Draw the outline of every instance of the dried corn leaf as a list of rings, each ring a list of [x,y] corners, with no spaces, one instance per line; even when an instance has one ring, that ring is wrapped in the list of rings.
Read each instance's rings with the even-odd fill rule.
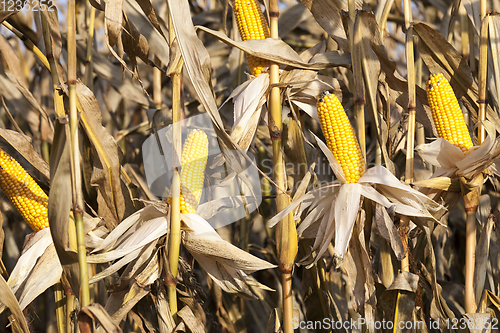
[[[442,287],[438,284],[436,274],[436,258],[431,239],[430,228],[424,225],[422,228],[425,234],[427,243],[426,245],[429,252],[429,266],[431,270],[430,273],[422,263],[419,264],[419,269],[423,276],[431,286],[432,291],[432,295],[430,309],[430,316],[435,320],[439,320],[440,329],[444,332],[448,332],[450,331],[446,324],[446,319],[450,320],[456,317],[450,309],[442,296]]]
[[[136,2],[141,8],[143,12],[148,19],[152,25],[165,40],[166,40],[166,38],[161,27],[160,26],[155,10],[150,1],[146,0],[136,0]]]
[[[184,306],[178,313],[177,311],[177,316],[181,318],[183,322],[189,330],[190,332],[195,333],[204,333],[205,331],[203,324],[199,321],[192,311],[188,306]]]
[[[56,122],[54,136],[54,141],[50,158],[51,188],[50,187],[48,206],[48,216],[51,235],[60,261],[71,285],[74,290],[79,290],[79,272],[75,234],[75,225],[73,220],[69,218],[72,205],[72,187],[67,185],[71,183],[70,163],[69,130],[69,125]]]
[[[96,303],[93,303],[89,305],[82,308],[78,314],[78,319],[80,328],[82,332],[93,332],[88,325],[87,327],[87,323],[95,323],[94,325],[98,324],[108,333],[121,333],[122,331],[117,325],[112,322],[112,318],[100,304]]]
[[[364,225],[364,211],[358,218],[356,230],[349,244],[349,249],[346,254],[344,263],[340,268],[347,275],[346,286],[346,292],[350,297],[350,301],[353,309],[364,317],[368,321],[375,321],[375,300],[373,296],[375,292],[375,284],[373,280],[373,275],[369,256],[364,245],[365,241],[363,229]],[[374,327],[367,326],[367,332],[374,332]]]
[[[305,112],[312,118],[319,122],[316,106],[316,100],[318,95],[325,90],[332,91],[340,100],[345,102],[346,98],[342,96],[343,90],[340,83],[337,79],[326,77],[322,75],[316,75],[313,80],[307,83],[307,85],[296,90],[292,88],[290,92],[292,104],[293,103]],[[310,71],[296,69],[289,73],[301,71],[303,73],[311,72]]]
[[[107,82],[117,90],[120,88],[123,83],[122,76],[122,70],[119,66],[112,63],[108,58],[104,57],[95,50],[94,50],[92,54],[92,63],[93,71],[97,76],[97,77],[101,78]],[[77,42],[77,52],[78,58],[82,59],[86,59],[86,47],[84,43]]]
[[[500,298],[496,295],[492,294],[492,292],[488,290],[486,290],[487,295],[489,299],[496,308],[500,311]]]
[[[340,48],[346,52],[349,52],[349,45],[344,28],[342,24],[341,11],[348,11],[347,1],[339,0],[335,0],[331,1],[327,0],[301,0],[302,3],[309,9],[320,26],[327,32],[329,36],[337,42]],[[356,0],[355,5],[356,9],[362,9],[365,3],[361,0]]]
[[[0,129],[0,136],[6,141],[25,159],[44,177],[46,181],[49,181],[50,179],[49,165],[43,159],[34,149],[31,143],[29,138],[17,132],[9,130],[4,129]]]
[[[266,96],[269,86],[269,75],[265,73],[257,77],[243,83],[244,87],[243,89],[236,88],[229,98],[233,97],[234,105],[234,122],[231,136],[240,147],[246,151],[252,142],[260,120],[262,108],[266,101]]]
[[[467,320],[465,322],[469,324],[467,328],[469,333],[489,333],[496,329],[497,324],[496,326],[495,322],[492,322],[492,317],[490,313],[467,313],[463,315],[463,319]],[[476,323],[471,325],[468,323]]]
[[[304,4],[299,3],[285,9],[284,11],[280,13],[278,24],[279,37],[283,38],[290,32],[298,26],[298,25],[311,16],[311,13]]]
[[[223,240],[215,231],[210,224],[196,214],[182,214],[182,220],[184,224],[182,228],[184,232],[182,239],[183,244],[190,253],[217,284],[225,291],[229,293],[238,293],[240,296],[250,298],[258,298],[258,294],[252,289],[255,288],[270,290],[269,288],[259,283],[254,279],[246,274],[259,270],[274,268],[275,266],[248,253]]]
[[[126,14],[129,21],[133,23],[142,36],[144,36],[148,42],[150,51],[164,64],[169,64],[169,47],[168,42],[165,37],[164,32],[166,29],[162,21],[160,21],[153,8],[150,1],[146,0],[125,0],[123,4],[123,9]]]
[[[53,0],[47,0],[47,7],[54,10],[40,11],[40,15],[44,15],[46,20],[47,20],[50,31],[50,35],[52,46],[52,54],[47,53],[47,57],[50,58],[52,56],[56,64],[57,70],[57,74],[62,88],[66,91],[66,87],[62,83],[66,82],[64,69],[60,61],[61,54],[62,48],[62,39],[60,29],[58,14],[57,6],[53,5]]]
[[[206,220],[208,220],[214,217],[219,213],[227,209],[244,209],[245,206],[249,206],[249,203],[255,202],[255,198],[252,196],[241,196],[235,197],[232,196],[220,198],[203,203],[199,205],[197,209],[196,214],[200,216]]]
[[[279,309],[275,308],[271,311],[266,327],[266,329],[265,333],[276,333],[280,332],[280,328],[281,326],[279,317],[278,310]]]
[[[235,41],[226,36],[224,33],[200,26],[197,26],[199,30],[204,31],[218,38],[227,44],[238,48],[242,50],[246,53],[261,58],[267,59],[274,62],[299,68],[317,70],[327,68],[334,66],[350,66],[350,58],[348,54],[335,51],[331,51],[314,58],[308,63],[304,62],[296,52],[287,44],[283,41],[269,38],[262,40]]]
[[[110,47],[116,46],[121,35],[122,27],[122,12],[123,0],[107,0],[105,4],[104,10],[105,26],[105,33],[108,38]],[[103,3],[101,1],[101,6]]]
[[[484,225],[476,248],[476,258],[474,272],[474,285],[475,299],[477,300],[481,299],[486,279],[487,265],[489,261],[490,244],[491,234],[494,226],[497,222],[498,216],[491,214],[487,220],[486,225]]]
[[[158,324],[160,332],[172,332],[175,326],[175,322],[169,308],[168,299],[166,292],[164,289],[158,291],[154,298],[155,300],[155,306],[157,310]]]
[[[50,234],[50,230],[46,228],[30,234],[26,236],[25,243],[23,247],[23,251],[14,268],[8,281],[8,283],[14,293],[16,293],[20,286],[25,282],[36,263],[39,258],[52,243],[52,239]]]
[[[20,60],[11,45],[3,35],[0,35],[0,59],[2,67],[1,70],[10,80],[13,84],[40,114],[50,125],[51,123],[45,110],[41,106],[37,100],[32,94],[28,87],[26,86],[21,64]],[[53,131],[52,126],[49,130]]]
[[[89,139],[92,144],[97,156],[94,160],[94,171],[91,181],[92,185],[99,185],[98,191],[100,196],[98,197],[99,209],[98,214],[102,217],[109,223],[116,225],[124,218],[128,216],[133,208],[133,204],[126,186],[120,179],[120,167],[121,151],[115,140],[101,124],[102,118],[99,105],[92,91],[80,82],[78,82],[76,92],[78,100],[77,104],[81,114],[82,124]]]
[[[124,270],[120,277],[120,282],[115,285],[118,289],[123,285],[129,285],[132,283],[133,279],[137,280],[141,280],[141,283],[149,284],[144,280],[152,279],[160,273],[162,269],[162,262],[158,260],[158,251],[156,246],[157,242],[155,241],[143,248],[139,255],[135,257],[133,261],[130,262]],[[146,265],[146,268],[143,267]],[[154,253],[152,252],[157,251]],[[153,283],[154,281],[150,282]]]
[[[147,64],[152,64],[149,59],[149,45],[147,39],[137,29],[134,24],[127,19],[126,18],[124,23],[125,31],[122,37],[123,48],[129,57],[132,64],[132,68],[138,72],[136,56],[138,57]]]
[[[488,68],[489,66],[488,75],[488,79],[489,85],[487,85],[492,93],[491,94],[493,101],[496,110],[500,109],[500,64],[499,66],[500,58],[500,16],[498,15],[491,14],[487,16],[489,21],[488,25],[489,31],[488,40],[489,48],[492,52],[488,52]]]
[[[19,12],[19,10],[17,9],[23,8],[26,2],[26,0],[23,1],[22,0],[20,6],[10,6],[6,8],[6,4],[7,5],[4,1],[2,8],[0,10],[0,23],[2,22],[11,16]]]
[[[57,257],[57,253],[53,244],[50,244],[37,261],[37,262],[23,286],[16,293],[17,297],[18,297],[21,309],[26,308],[33,300],[55,284],[60,281],[63,270],[61,265]]]
[[[401,327],[399,323],[405,323],[413,321],[413,315],[415,307],[415,293],[417,290],[419,276],[405,271],[399,273],[391,285],[383,294],[381,298],[381,302],[388,302],[392,301],[393,303],[388,305],[387,307],[391,313],[387,314],[389,320],[394,324],[394,328],[393,332],[407,332],[408,330],[405,326]]]
[[[393,250],[398,260],[402,260],[405,255],[405,250],[400,237],[397,229],[394,224],[392,219],[389,215],[384,207],[379,204],[375,203],[376,207],[375,212],[375,220],[379,231],[382,237],[390,243]]]
[[[184,239],[184,243],[192,246],[187,246],[190,252],[213,258],[225,264],[249,273],[259,270],[274,268],[275,266],[246,252],[223,240],[210,224],[196,214],[182,214],[182,220],[184,225],[182,228],[185,232]],[[204,242],[207,246],[201,246]]]
[[[121,242],[126,241],[130,237],[134,235],[138,230],[142,228],[145,223],[152,220],[167,217],[165,213],[160,211],[152,205],[148,205],[125,219],[115,228],[111,232],[96,249],[91,252],[95,253],[103,250],[106,251],[112,248],[116,248],[120,246]],[[147,235],[145,234],[141,234],[137,239],[142,239],[140,238]],[[160,221],[156,223],[162,223]],[[133,242],[128,244],[133,244]]]
[[[113,324],[120,325],[121,321],[124,320],[134,306],[145,296],[151,292],[151,284],[160,278],[161,270],[161,264],[156,253],[149,261],[147,265],[138,273],[134,275],[134,281],[123,281],[123,285],[114,285],[118,288],[114,291],[112,291],[106,303],[105,309],[107,313],[111,315],[111,320]],[[106,331],[100,326],[96,331],[96,333],[103,333]],[[128,282],[132,282],[130,287],[127,286]]]
[[[13,117],[22,117],[22,119],[28,123],[30,128],[33,132],[37,132],[40,128],[41,120],[39,113],[23,96],[21,92],[17,89],[13,89],[11,80],[4,73],[0,73],[0,94],[3,98],[8,109],[11,113]]]
[[[0,277],[0,303],[4,305],[9,308],[18,324],[20,325],[24,333],[28,333],[30,330],[21,309],[20,308],[16,298],[10,289],[2,275]]]
[[[144,255],[148,256],[157,244],[158,240],[156,239],[153,240],[147,239],[144,244],[140,244],[130,249],[111,251],[110,253],[106,253],[99,255],[90,256],[86,259],[88,263],[98,263],[109,262],[118,259],[120,259],[113,264],[89,279],[89,284],[95,283],[115,273],[123,267],[129,263],[140,258]]]
[[[112,321],[115,325],[119,325],[124,319],[132,308],[145,296],[150,293],[150,286],[141,286],[136,282],[128,289],[111,293],[111,295],[108,299],[105,306],[105,310],[111,315]],[[95,330],[96,333],[102,333],[106,332],[103,327],[100,327]]]
[[[386,289],[389,290],[396,290],[407,291],[413,293],[417,291],[419,279],[419,276],[415,274],[405,271],[401,271],[396,277],[393,283]]]
[[[460,185],[458,179],[452,179],[448,177],[436,177],[425,180],[418,181],[413,183],[414,186],[424,187],[446,191],[451,191],[456,192],[460,191]]]
[[[167,0],[171,12],[176,13],[176,15],[172,15],[173,26],[184,61],[184,66],[192,82],[200,101],[210,115],[217,130],[222,130],[223,126],[222,120],[217,110],[217,106],[215,101],[210,79],[211,75],[210,57],[206,49],[201,41],[197,36],[192,21],[188,1],[184,0],[180,1]]]
[[[161,266],[159,262],[157,254],[155,254],[143,270],[134,276],[135,280],[130,287],[124,290],[118,289],[120,291],[112,292],[106,303],[105,309],[112,317],[113,322],[117,325],[124,319],[135,304],[150,292],[151,288],[151,284],[160,278],[161,270]],[[103,332],[98,330],[97,332]]]
[[[479,31],[481,24],[481,19],[480,14],[481,16],[480,7],[480,3],[479,1],[469,0],[466,0],[462,1],[464,7],[465,7],[467,14],[469,18],[469,24],[473,23],[475,34],[479,35]]]
[[[377,97],[379,77],[381,71],[381,67],[377,56],[373,50],[377,45],[382,45],[382,38],[375,17],[372,13],[363,12],[359,12],[356,19],[355,25],[355,39],[358,38],[362,41],[359,44],[354,46],[354,59],[359,56],[361,58],[357,61],[361,64],[364,80],[364,85],[369,98],[371,108],[370,117],[376,128],[376,135],[382,154],[386,168],[395,175],[395,169],[392,161],[389,156],[387,151],[388,129],[384,120],[378,110]],[[356,36],[358,33],[362,36]]]
[[[119,224],[102,242],[92,253],[104,250],[107,252],[91,255],[87,257],[87,263],[100,263],[109,262],[120,259],[106,269],[91,278],[90,283],[94,283],[116,272],[127,264],[133,261],[133,265],[128,267],[123,274],[124,278],[131,278],[138,269],[135,265],[143,263],[146,258],[149,258],[159,239],[168,232],[168,215],[158,210],[153,206],[149,205],[133,214]]]
[[[386,288],[390,286],[394,280],[394,267],[392,259],[391,251],[389,243],[383,239],[382,239],[380,243],[379,250],[380,259],[379,274],[382,283]]]

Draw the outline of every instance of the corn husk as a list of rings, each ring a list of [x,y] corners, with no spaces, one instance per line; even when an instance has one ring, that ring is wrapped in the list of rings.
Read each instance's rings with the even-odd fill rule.
[[[416,147],[417,151],[425,161],[439,168],[434,173],[431,178],[440,177],[451,177],[462,176],[468,179],[472,179],[481,173],[492,164],[496,164],[500,153],[500,139],[496,137],[495,129],[492,123],[484,120],[484,126],[488,135],[480,146],[474,146],[464,155],[460,149],[444,139],[439,138],[428,144],[423,144]]]
[[[268,290],[273,290],[257,282],[257,281],[247,274],[258,270],[274,268],[275,266],[244,251],[229,243],[221,238],[207,221],[195,214],[182,214],[183,230],[183,235],[182,240],[183,244],[213,280],[225,291],[229,293],[235,293],[248,298],[258,298],[258,294],[253,288],[258,288]]]
[[[334,256],[337,266],[341,266],[347,248],[360,206],[360,200],[362,196],[380,205],[378,209],[386,210],[385,214],[379,211],[384,220],[385,229],[390,221],[385,217],[391,213],[397,213],[401,215],[426,218],[437,222],[446,211],[444,207],[430,199],[420,192],[401,182],[383,166],[376,166],[367,170],[356,183],[351,184],[347,183],[341,167],[329,149],[319,138],[315,137],[317,143],[327,158],[332,169],[338,179],[338,183],[323,185],[307,193],[274,217],[268,222],[268,226],[272,227],[287,214],[302,204],[296,216],[297,217],[307,210],[308,213],[297,229],[299,237],[314,223],[319,223],[314,243],[313,250],[318,252],[314,258],[310,256],[303,259],[300,263],[311,265],[317,262],[326,251],[330,242],[334,238],[335,251]],[[401,259],[404,255],[401,245],[394,235],[389,240],[396,256]],[[392,225],[389,229],[394,230]]]

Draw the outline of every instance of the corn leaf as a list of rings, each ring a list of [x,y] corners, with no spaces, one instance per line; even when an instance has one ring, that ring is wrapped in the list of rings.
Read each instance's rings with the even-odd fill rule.
[[[47,114],[35,97],[34,97],[29,89],[25,83],[23,74],[21,70],[22,66],[21,65],[20,60],[16,53],[10,44],[4,36],[0,34],[0,60],[2,64],[3,68],[3,73],[9,78],[12,83],[21,93],[28,101],[39,113],[43,118],[51,124]],[[53,131],[52,126],[49,130]]]
[[[20,307],[14,295],[7,284],[3,276],[0,276],[0,303],[4,304],[5,306],[9,308],[12,313],[14,318],[21,327],[24,333],[30,332],[28,325]]]
[[[72,187],[67,185],[71,183],[69,144],[69,128],[68,124],[62,124],[56,121],[54,137],[54,143],[50,160],[51,186],[49,194],[48,211],[48,216],[51,235],[60,261],[71,285],[74,290],[79,290],[79,270],[76,249],[75,226],[73,220],[69,218],[72,205]]]
[[[349,51],[349,45],[344,28],[342,24],[341,11],[347,11],[347,1],[336,0],[332,1],[324,0],[300,0],[311,12],[314,18],[329,36],[336,41],[341,49],[347,52]],[[364,2],[360,0],[356,0],[355,3],[356,9],[362,9]]]
[[[111,318],[104,308],[100,304],[92,303],[92,304],[82,308],[78,316],[79,325],[82,332],[92,332],[89,323],[99,324],[107,333],[121,333],[122,331],[117,325],[113,323]]]
[[[44,177],[44,180],[48,182],[50,179],[49,165],[43,159],[34,149],[33,146],[27,137],[14,131],[4,129],[0,129],[0,136],[6,141],[34,168]]]
[[[101,124],[102,118],[98,102],[92,92],[80,82],[77,85],[78,107],[81,113],[81,122],[87,136],[96,152],[96,157],[94,160],[94,173],[92,179],[92,185],[99,185],[99,191],[98,201],[99,205],[99,215],[107,220],[107,222],[116,225],[124,218],[131,214],[133,206],[130,196],[125,184],[120,180],[120,168],[121,150],[114,139]]]
[[[247,53],[257,57],[267,59],[274,62],[300,68],[315,70],[323,69],[333,66],[346,66],[350,65],[350,60],[347,54],[332,51],[328,53],[323,53],[323,57],[318,57],[314,58],[308,63],[304,62],[296,52],[287,44],[282,41],[269,38],[262,40],[235,41],[229,38],[224,34],[220,32],[212,30],[206,27],[198,26],[199,30],[204,31],[218,38],[229,45],[239,48]]]

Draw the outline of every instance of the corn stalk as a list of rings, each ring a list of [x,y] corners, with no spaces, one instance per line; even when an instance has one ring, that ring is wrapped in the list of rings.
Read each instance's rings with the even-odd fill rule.
[[[78,125],[79,119],[77,109],[76,85],[77,81],[76,30],[76,22],[75,17],[76,11],[75,0],[68,0],[67,32],[68,62],[69,109],[70,132],[71,142],[71,153],[72,157],[71,162],[73,197],[73,211],[75,220],[78,251],[78,259],[80,271],[80,283],[81,285],[80,296],[81,307],[87,306],[90,302],[90,298],[86,255],[85,236],[83,222],[84,205],[82,188]]]
[[[296,228],[294,219],[292,214],[290,214],[278,224],[276,231],[276,238],[278,255],[279,267],[282,277],[283,313],[283,329],[285,333],[292,333],[293,304],[292,291],[292,277],[294,261],[298,249]],[[269,103],[269,129],[272,142],[274,175],[278,186],[276,199],[277,209],[277,213],[286,208],[290,203],[290,198],[288,194],[278,190],[286,188],[285,170],[283,161],[282,142],[282,112],[280,90],[279,86],[272,86],[279,84],[279,63],[270,62],[270,81],[271,87]],[[271,0],[269,8],[270,24],[270,34],[271,38],[279,39],[278,28],[279,9],[277,0]]]
[[[406,166],[405,169],[405,181],[410,184],[413,180],[414,146],[415,138],[416,99],[414,50],[413,35],[413,29],[411,25],[412,19],[411,2],[408,0],[404,0],[404,9],[406,36],[405,45],[407,69],[408,93],[408,118],[407,141]],[[403,243],[406,247],[408,243],[409,220],[407,217],[402,220],[401,232],[403,236]],[[404,271],[409,271],[409,252],[407,248],[406,254],[401,263],[401,269]]]
[[[471,180],[461,177],[460,180],[465,209],[467,214],[466,225],[465,291],[465,309],[466,313],[475,313],[477,308],[477,303],[475,299],[474,279],[475,271],[475,264],[476,260],[475,255],[477,239],[476,238],[477,229],[476,224],[476,214],[479,204],[479,198],[483,181],[483,177],[481,173],[477,177]],[[479,106],[478,115],[478,145],[482,144],[485,138],[485,130],[483,125],[486,115],[486,105],[487,88],[486,84],[487,78],[487,56],[488,50],[487,46],[488,30],[488,18],[485,18],[486,12],[486,2],[481,0],[480,4],[481,12],[480,45],[478,79],[478,102]]]
[[[172,80],[172,113],[174,146],[172,159],[174,168],[171,190],[170,231],[169,254],[169,261],[171,276],[171,280],[167,282],[170,312],[175,318],[177,311],[177,300],[176,289],[178,269],[179,255],[181,239],[180,220],[180,188],[181,184],[179,172],[177,168],[180,163],[179,154],[181,150],[181,129],[180,125],[181,113],[181,93],[182,89],[181,78],[183,62],[181,58],[174,70],[169,74]],[[169,39],[171,50],[175,38],[175,34],[171,17],[171,13],[169,11]],[[157,98],[157,107],[161,105],[161,101]]]

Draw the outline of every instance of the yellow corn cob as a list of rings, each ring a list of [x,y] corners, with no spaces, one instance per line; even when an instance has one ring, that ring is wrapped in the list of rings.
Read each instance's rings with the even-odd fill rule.
[[[270,36],[268,25],[260,6],[255,0],[234,0],[234,10],[239,30],[243,41],[250,40],[248,39],[260,40],[271,37]],[[252,75],[256,76],[260,75],[264,67],[269,66],[269,61],[247,54],[247,61]]]
[[[34,231],[38,231],[49,226],[47,204],[48,206],[48,197],[45,193],[33,179],[22,167],[16,160],[0,149],[0,187],[8,198],[18,210],[22,216]]]
[[[428,102],[432,112],[432,117],[438,133],[439,137],[447,140],[459,148],[465,153],[473,146],[471,138],[464,120],[463,114],[459,105],[456,97],[448,81],[441,72],[438,74],[431,74],[430,79],[427,83],[427,94]]]
[[[358,142],[348,118],[341,103],[335,95],[326,91],[321,93],[317,100],[317,110],[320,122],[321,128],[325,137],[328,148],[330,149],[343,170],[348,183],[356,183],[366,170],[366,165]]]
[[[201,130],[195,129],[189,136],[184,145],[181,160],[181,213],[195,213],[197,209],[201,196],[204,180],[205,167],[206,167],[208,155],[208,142],[207,135]]]

